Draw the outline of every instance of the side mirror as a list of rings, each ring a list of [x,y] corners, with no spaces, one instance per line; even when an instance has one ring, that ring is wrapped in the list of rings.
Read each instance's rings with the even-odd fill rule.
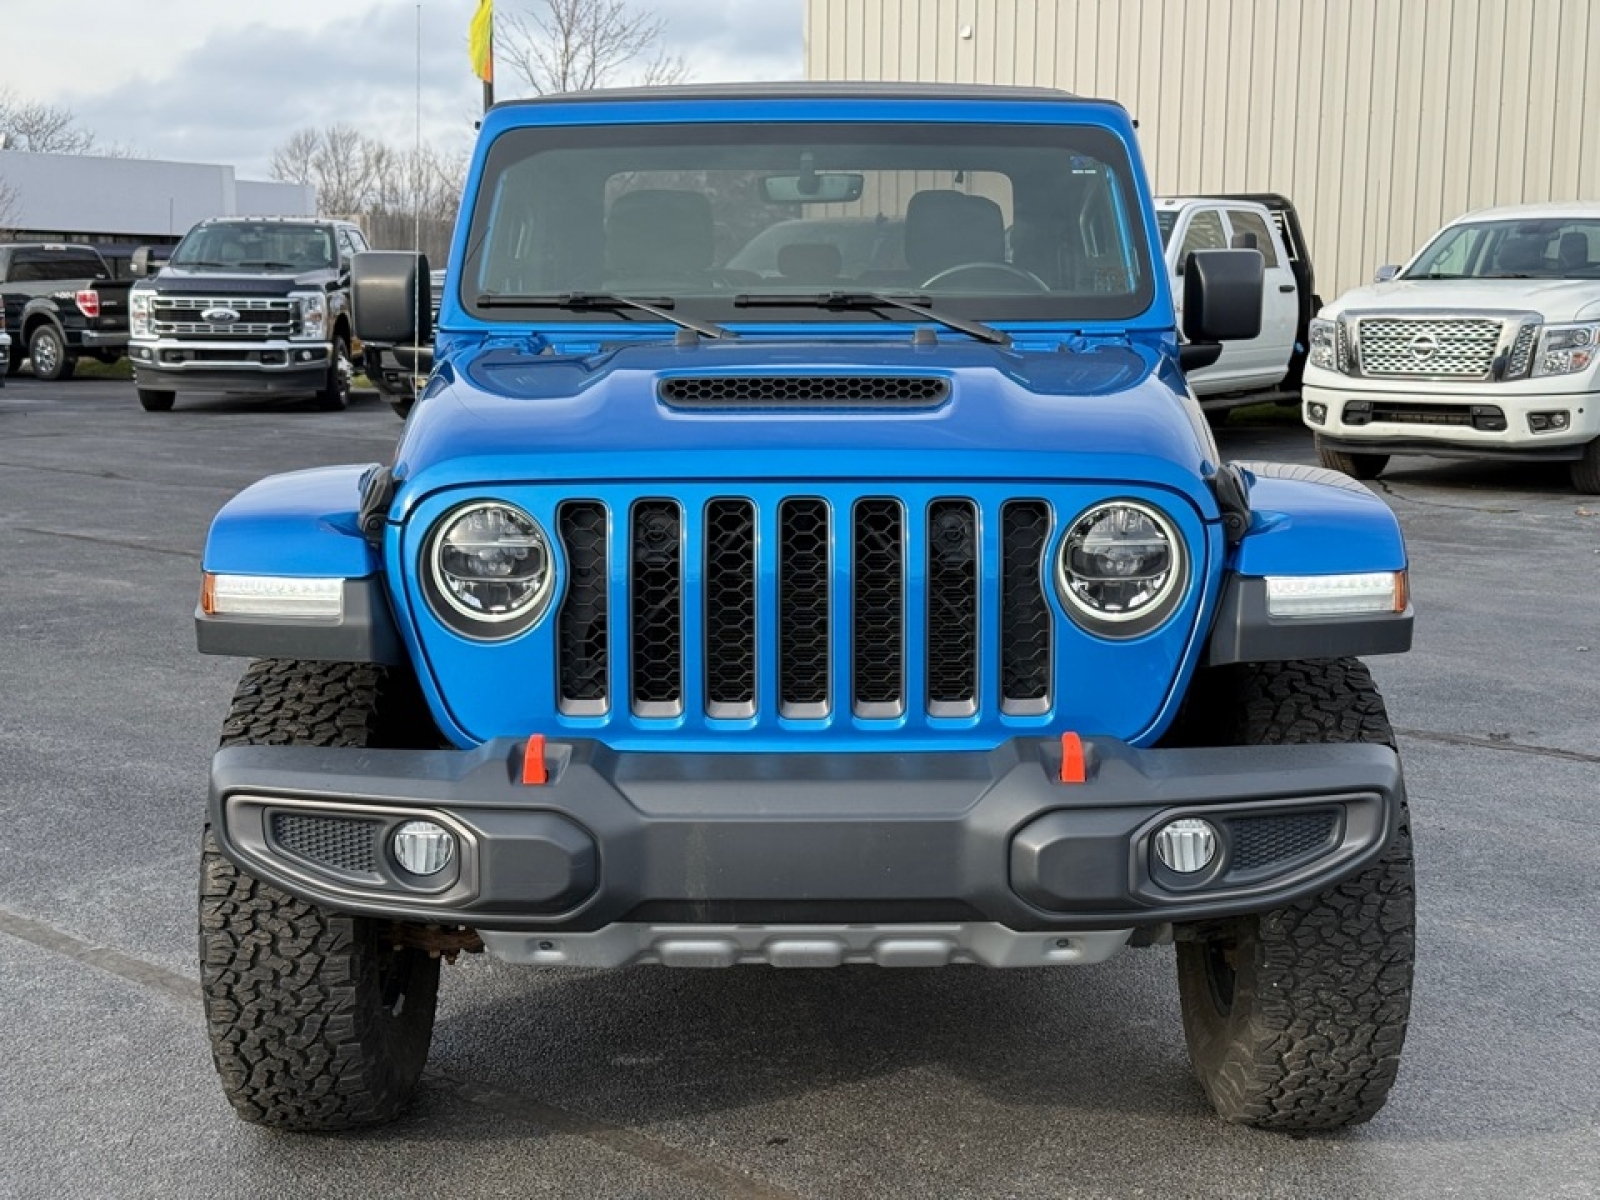
[[[1258,250],[1195,250],[1186,259],[1184,277],[1184,333],[1192,344],[1256,338],[1261,333],[1264,290],[1264,258]]]
[[[1374,275],[1374,283],[1380,283],[1389,282],[1397,277],[1401,269],[1400,265],[1391,264],[1378,267]]]
[[[414,340],[419,331],[428,331],[431,339],[431,305],[429,264],[426,256],[418,253],[398,251],[367,251],[355,255],[351,263],[351,294],[356,338],[363,342],[403,344]]]
[[[138,278],[143,278],[151,274],[151,246],[143,245],[136,248],[130,256],[128,269],[131,277]]]

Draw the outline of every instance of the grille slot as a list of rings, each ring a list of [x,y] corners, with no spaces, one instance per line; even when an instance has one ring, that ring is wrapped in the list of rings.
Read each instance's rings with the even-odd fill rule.
[[[1525,323],[1519,330],[1509,354],[1505,374],[1506,378],[1517,379],[1528,373],[1536,340],[1541,328],[1537,323]]]
[[[1471,426],[1473,422],[1472,406],[1464,405],[1434,404],[1423,406],[1414,406],[1396,402],[1373,402],[1371,410],[1370,422],[1463,426]]]
[[[853,540],[853,668],[854,712],[863,718],[900,716],[904,706],[904,516],[900,501],[886,498],[862,499],[855,504]]]
[[[271,815],[272,840],[285,852],[312,863],[343,874],[369,876],[376,873],[376,836],[381,822],[354,818],[279,812]]]
[[[829,713],[829,644],[831,591],[829,573],[830,524],[828,504],[820,499],[786,499],[780,506],[779,621],[779,682],[781,714],[793,718],[821,718]]]
[[[887,375],[780,375],[772,376],[684,376],[661,381],[658,393],[663,403],[676,408],[737,409],[805,408],[818,409],[864,408],[931,408],[943,403],[949,394],[949,382],[943,378]]]
[[[1493,319],[1412,319],[1364,318],[1358,322],[1359,368],[1364,375],[1415,376],[1440,376],[1472,379],[1488,377],[1501,338],[1504,322]]]
[[[635,505],[632,515],[630,578],[633,712],[646,717],[674,716],[682,711],[683,697],[682,665],[682,547],[681,510],[675,502],[664,500],[643,500]]]
[[[1001,709],[1010,714],[1034,714],[1049,708],[1052,630],[1049,610],[1042,591],[1042,561],[1050,528],[1050,511],[1042,501],[1011,501],[1002,507],[1001,654]]]
[[[595,501],[572,501],[561,504],[557,520],[568,566],[567,588],[559,615],[559,700],[561,711],[575,715],[597,715],[607,711],[609,668],[607,513],[604,505]]]
[[[706,712],[711,717],[738,718],[753,716],[756,710],[757,600],[755,512],[753,502],[736,499],[716,499],[707,504],[705,542],[705,591]]]
[[[1234,818],[1228,822],[1232,843],[1231,870],[1241,872],[1263,869],[1331,847],[1338,822],[1338,813],[1332,809],[1311,812]]]
[[[928,695],[931,716],[969,716],[976,710],[978,691],[978,524],[975,504],[965,500],[939,500],[929,508],[927,556],[928,592]]]

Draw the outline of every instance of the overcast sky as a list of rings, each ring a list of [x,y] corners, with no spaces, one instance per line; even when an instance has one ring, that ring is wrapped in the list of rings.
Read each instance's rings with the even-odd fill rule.
[[[122,146],[143,157],[234,165],[241,178],[266,179],[272,151],[297,129],[346,122],[399,148],[414,144],[417,126],[418,24],[420,7],[422,139],[442,148],[464,148],[472,142],[472,122],[481,112],[481,83],[472,75],[465,46],[472,0],[213,0],[33,0],[5,4],[0,26],[4,57],[0,88],[14,102],[36,101],[68,108],[100,142]],[[663,50],[684,57],[694,81],[797,79],[803,74],[802,0],[637,0],[665,20]],[[521,95],[521,82],[503,68],[497,79],[497,99]],[[539,0],[496,0],[499,12],[528,11]]]

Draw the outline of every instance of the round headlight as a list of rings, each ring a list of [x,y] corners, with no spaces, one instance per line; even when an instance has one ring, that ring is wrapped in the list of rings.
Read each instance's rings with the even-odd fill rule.
[[[541,615],[553,590],[554,574],[548,540],[534,518],[512,505],[483,501],[450,512],[438,523],[428,545],[426,578],[430,600],[438,617],[457,631],[478,638],[504,638],[522,631]]]
[[[1061,545],[1057,568],[1057,587],[1070,612],[1092,631],[1107,636],[1134,636],[1152,629],[1172,614],[1181,593],[1185,570],[1183,543],[1170,522],[1154,508],[1132,501],[1114,501],[1086,510],[1070,524]]]

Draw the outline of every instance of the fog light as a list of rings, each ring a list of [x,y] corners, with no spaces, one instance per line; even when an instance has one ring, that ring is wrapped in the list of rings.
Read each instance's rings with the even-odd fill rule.
[[[1155,846],[1157,857],[1168,869],[1181,874],[1192,874],[1209,866],[1216,856],[1218,842],[1217,831],[1210,822],[1196,818],[1187,818],[1174,821],[1161,828],[1156,835]]]
[[[1316,424],[1321,425],[1325,423],[1327,415],[1327,408],[1325,404],[1318,402],[1313,402],[1308,405],[1307,410],[1308,415],[1311,421]]]
[[[453,861],[455,850],[455,836],[444,828],[430,821],[419,820],[405,823],[396,830],[392,839],[393,852],[400,866],[413,875],[422,876],[434,875],[446,868]]]

